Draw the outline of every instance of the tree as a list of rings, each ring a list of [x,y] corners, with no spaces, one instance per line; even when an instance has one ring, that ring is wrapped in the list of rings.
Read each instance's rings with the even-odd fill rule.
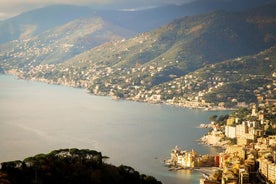
[[[213,115],[209,117],[209,120],[212,122],[216,122],[216,120],[218,116],[217,115]]]

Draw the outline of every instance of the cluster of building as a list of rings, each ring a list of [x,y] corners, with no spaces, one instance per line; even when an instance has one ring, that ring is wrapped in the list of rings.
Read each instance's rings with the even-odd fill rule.
[[[263,175],[261,176],[265,177],[268,182],[272,183],[276,183],[276,140],[276,136],[269,136],[271,137],[261,139],[263,138],[258,139],[258,141],[255,148],[259,150],[259,156],[258,160],[259,166],[259,172]]]
[[[224,132],[226,137],[233,139],[237,139],[237,144],[240,145],[249,145],[247,144],[256,142],[257,137],[263,137],[265,131],[262,125],[264,125],[265,121],[264,118],[264,114],[263,112],[257,113],[257,109],[255,105],[254,105],[252,109],[251,117],[255,117],[254,120],[250,120],[239,122],[239,118],[232,117],[228,118],[226,123]]]
[[[276,183],[276,135],[268,135],[268,129],[275,129],[275,119],[270,119],[267,117],[274,117],[276,113],[271,107],[269,112],[268,107],[259,108],[254,105],[251,108],[251,112],[242,120],[236,117],[234,112],[227,120],[226,123],[222,125],[212,124],[212,131],[208,133],[208,135],[204,137],[205,142],[214,145],[224,145],[224,151],[215,155],[200,155],[195,151],[182,151],[177,147],[171,151],[171,159],[167,162],[177,168],[186,168],[211,167],[212,172],[207,174],[205,173],[203,178],[200,181],[201,184],[243,184],[266,183]]]
[[[233,107],[247,107],[249,100],[239,99],[234,94],[233,97],[208,99],[207,95],[226,85],[236,77],[245,75],[240,71],[225,71],[218,68],[214,65],[206,66],[206,73],[216,73],[207,78],[202,77],[201,75],[206,76],[197,72],[191,73],[182,76],[174,74],[173,68],[182,65],[180,61],[169,58],[162,57],[158,62],[149,64],[139,64],[138,59],[136,64],[118,64],[125,60],[124,55],[119,53],[125,53],[130,52],[131,44],[121,45],[126,40],[121,40],[104,45],[103,50],[113,52],[116,47],[120,52],[111,56],[109,60],[113,61],[114,66],[108,61],[102,60],[103,56],[102,51],[97,49],[93,58],[90,58],[86,55],[80,57],[72,64],[63,64],[59,65],[51,64],[39,64],[38,60],[32,58],[46,54],[50,51],[43,49],[30,49],[21,55],[17,56],[14,49],[6,57],[10,59],[4,59],[2,66],[5,71],[15,74],[21,78],[26,79],[36,80],[53,84],[59,84],[68,86],[85,88],[97,95],[106,95],[111,96],[116,99],[121,98],[129,100],[156,103],[164,103],[184,107],[210,109],[223,109]],[[275,94],[276,78],[276,71],[267,76],[261,75],[249,75],[245,80],[265,79],[270,81],[268,85],[256,87],[256,89],[246,90],[246,92],[256,96],[259,100]],[[141,36],[134,38],[132,43],[142,43],[148,41],[152,46],[157,41],[147,34]],[[16,72],[12,71],[13,66],[10,58],[16,61],[20,58],[28,58],[23,68],[17,67]],[[68,50],[73,45],[65,44],[56,44],[63,49]],[[240,89],[240,93],[244,94],[244,89]],[[263,61],[271,61],[268,57]],[[23,44],[17,43],[16,48]],[[162,78],[168,78],[164,82]],[[237,61],[241,61],[240,57]],[[28,45],[26,41],[25,45]]]
[[[176,146],[171,152],[171,158],[165,162],[169,165],[169,166],[176,170],[181,169],[189,169],[199,167],[210,167],[214,166],[214,156],[210,155],[200,155],[194,150],[189,151],[185,150],[181,150],[180,148]]]

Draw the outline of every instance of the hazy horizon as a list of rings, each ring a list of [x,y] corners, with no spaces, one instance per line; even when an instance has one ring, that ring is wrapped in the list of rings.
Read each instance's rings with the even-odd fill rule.
[[[61,0],[57,2],[53,0],[46,0],[42,2],[40,1],[38,2],[34,0],[20,1],[22,0],[13,0],[9,1],[0,1],[0,20],[5,20],[21,14],[22,13],[30,11],[35,9],[44,7],[52,5],[62,4],[69,5],[73,5],[86,6],[92,8],[99,8],[104,9],[102,8],[111,9],[143,9],[171,4],[179,5],[190,2],[196,0],[172,0],[168,1],[164,0],[152,0],[148,1],[144,0],[137,1],[133,0],[92,0],[77,0],[79,1],[73,0]]]

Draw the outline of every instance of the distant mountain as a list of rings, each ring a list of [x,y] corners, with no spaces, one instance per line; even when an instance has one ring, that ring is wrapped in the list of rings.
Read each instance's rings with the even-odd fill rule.
[[[206,1],[198,1],[180,6],[172,5],[137,11],[109,10],[94,10],[84,7],[65,5],[60,5],[50,6],[27,12],[15,17],[0,23],[0,42],[7,42],[4,44],[0,44],[0,56],[4,63],[9,63],[8,68],[17,67],[21,68],[23,67],[28,69],[31,66],[35,66],[42,63],[61,63],[81,53],[104,43],[130,37],[137,33],[156,28],[169,22],[176,18],[186,15],[190,15],[197,14],[215,9],[228,9],[232,10],[249,8],[243,3],[232,4],[237,0],[225,1],[208,0],[208,4]],[[255,0],[250,3],[250,6],[256,6],[261,1]],[[173,32],[170,42],[175,42]],[[270,2],[267,0],[261,3]],[[178,30],[178,27],[173,28]]]
[[[225,1],[215,0],[200,0],[179,6],[171,5],[149,9],[136,11],[105,10],[97,10],[86,7],[75,6],[71,5],[55,5],[37,9],[30,11],[4,21],[0,21],[0,44],[19,39],[29,39],[34,36],[36,36],[46,31],[67,23],[75,19],[92,17],[94,16],[103,18],[106,21],[129,30],[131,32],[140,33],[158,28],[172,21],[172,20],[183,16],[200,14],[206,12],[220,9],[221,10],[242,10],[273,2],[273,0],[229,0]]]
[[[169,74],[179,76],[185,74],[201,67],[207,64],[220,62],[224,60],[241,56],[255,54],[275,44],[276,25],[274,23],[275,7],[268,6],[259,9],[255,9],[249,12],[243,13],[236,13],[218,12],[192,17],[187,17],[177,20],[170,24],[160,29],[150,32],[141,34],[136,37],[123,41],[105,44],[82,54],[70,60],[68,63],[78,66],[78,61],[88,60],[94,64],[105,65],[112,67],[131,68],[140,65],[152,65],[158,67],[163,67],[162,71],[157,72],[158,76],[152,77],[152,86],[164,81],[166,77],[169,81]]]
[[[3,63],[9,63],[9,66],[23,68],[23,67],[28,69],[29,66],[36,66],[40,64],[45,64],[58,63],[63,62],[78,54],[95,47],[103,43],[116,40],[121,39],[131,34],[129,31],[112,24],[98,17],[94,17],[90,18],[86,18],[78,19],[74,20],[56,28],[47,31],[39,35],[26,40],[18,40],[7,43],[0,46]]]
[[[93,15],[93,11],[87,7],[83,7],[67,5],[55,5],[33,10],[28,12],[22,13],[22,14],[4,21],[0,22],[0,43],[8,42],[13,40],[24,39],[28,39],[41,33],[45,31],[64,24],[75,19],[83,17],[87,17]]]
[[[238,58],[250,57],[254,58],[261,52],[268,49],[274,50],[276,39],[276,4],[270,4],[249,10],[237,11],[216,11],[205,14],[180,18],[158,29],[140,34],[128,39],[122,38],[126,35],[131,34],[123,25],[114,24],[101,16],[74,20],[56,28],[47,31],[28,40],[18,40],[0,45],[0,66],[4,71],[15,72],[21,78],[39,80],[51,83],[87,88],[93,93],[99,95],[107,95],[134,100],[145,101],[159,101],[180,104],[184,101],[205,101],[210,102],[214,97],[215,89],[222,89],[222,91],[217,91],[215,96],[217,100],[212,100],[218,105],[219,101],[231,100],[235,103],[243,101],[247,103],[256,101],[255,93],[249,95],[248,91],[255,91],[255,85],[240,84],[232,86],[226,81],[239,79],[228,76],[222,77],[210,76],[206,78],[195,75],[203,68],[210,72],[209,66],[216,68],[221,63]],[[240,97],[228,96],[221,86],[230,91],[230,87],[237,90],[232,92],[240,95]],[[276,69],[273,61],[270,65],[272,69],[269,74]],[[261,88],[260,80],[252,80]],[[225,71],[219,70],[226,73],[233,73],[232,69]],[[254,71],[249,68],[255,66],[246,65],[248,71]],[[249,81],[248,77],[240,77],[244,81]],[[214,80],[212,85],[207,80]],[[265,81],[261,81],[265,84],[272,85]],[[244,87],[245,94],[240,91]],[[202,80],[206,85],[201,83],[198,79]],[[263,72],[269,69],[263,68]],[[227,82],[228,87],[224,86]],[[207,88],[212,89],[210,92]]]
[[[192,83],[195,81],[193,72],[205,67],[215,66],[219,63],[239,57],[251,56],[252,57],[262,51],[275,46],[276,38],[276,5],[268,5],[248,11],[234,12],[217,11],[202,15],[186,17],[173,21],[172,23],[154,31],[143,33],[127,40],[124,39],[110,43],[106,43],[81,54],[73,58],[62,64],[33,67],[22,74],[22,78],[28,78],[78,87],[86,87],[90,89],[92,93],[100,95],[108,95],[135,100],[148,101],[155,95],[159,95],[158,99],[162,101],[167,101],[180,97],[186,100],[194,100],[202,97],[207,92],[200,88],[199,83]],[[214,80],[214,87],[218,88],[222,84]],[[271,66],[274,71],[276,66],[272,61]],[[244,67],[255,67],[256,65],[247,65]],[[244,100],[249,103],[252,98]],[[210,79],[201,79],[206,82]],[[267,70],[262,68],[264,73]]]

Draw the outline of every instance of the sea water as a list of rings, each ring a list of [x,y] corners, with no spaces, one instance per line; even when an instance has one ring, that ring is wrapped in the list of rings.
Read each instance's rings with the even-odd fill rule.
[[[216,153],[216,149],[198,143],[197,140],[208,131],[206,129],[197,128],[200,123],[209,121],[209,117],[213,115],[226,114],[226,112],[219,112],[190,109],[158,104],[151,104],[117,100],[115,101],[108,97],[102,97],[91,95],[84,89],[79,89],[31,81],[19,80],[12,76],[8,75],[0,75],[0,162],[22,159],[41,153],[47,153],[55,149],[68,148],[91,149],[99,151],[104,155],[110,157],[108,162],[118,166],[122,164],[130,166],[141,173],[154,176],[165,184],[195,183],[199,183],[200,173],[187,170],[176,172],[168,171],[168,168],[164,166],[164,160],[170,158],[170,152],[176,145],[183,149],[189,150],[193,149],[202,154],[208,153],[212,154]]]

